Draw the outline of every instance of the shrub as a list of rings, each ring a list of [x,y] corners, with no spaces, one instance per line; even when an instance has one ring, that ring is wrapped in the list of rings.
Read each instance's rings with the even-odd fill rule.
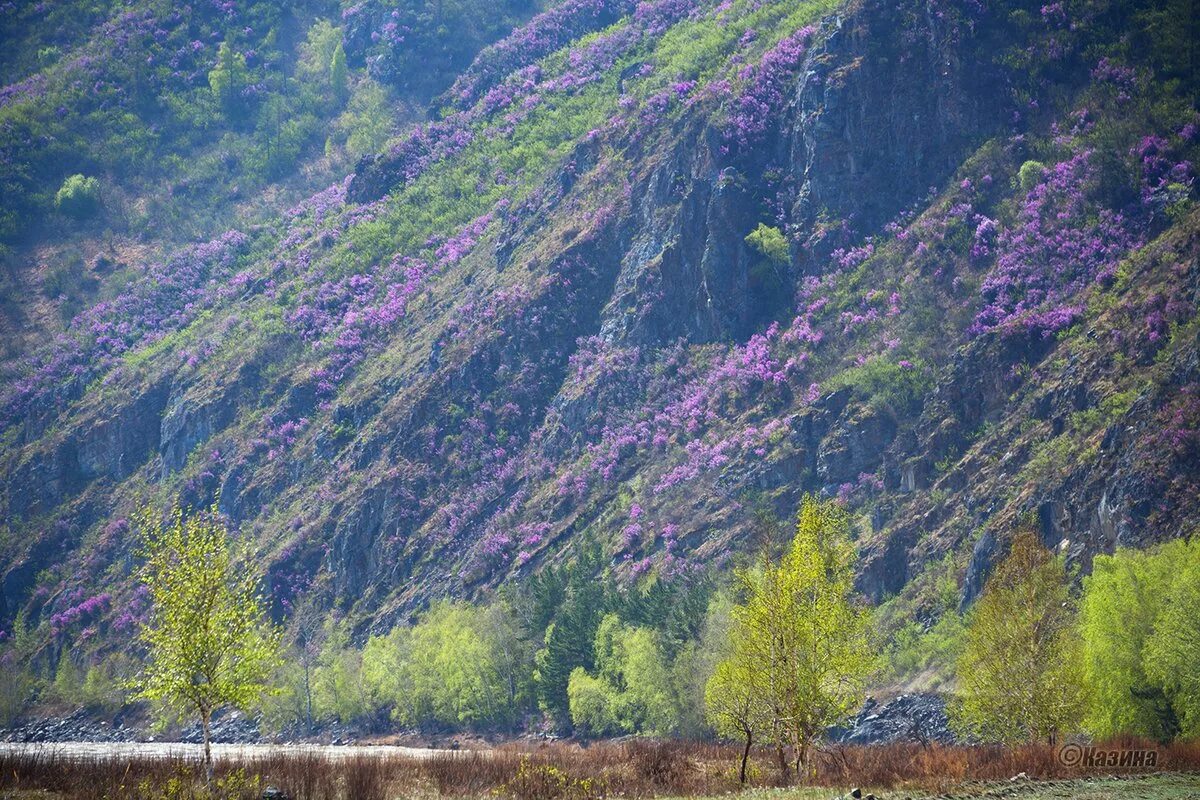
[[[79,174],[68,176],[61,186],[55,196],[55,208],[71,217],[83,218],[93,214],[100,208],[100,194],[99,183],[96,178]]]
[[[553,764],[535,764],[527,757],[522,759],[516,775],[496,793],[517,800],[557,800],[562,797],[568,800],[591,800],[605,797],[607,793],[604,779],[574,777]]]
[[[957,662],[956,674],[958,693],[947,708],[952,726],[959,734],[1011,745],[1047,740],[1076,731],[1084,698],[1079,639],[1075,630],[1075,614],[1063,560],[1049,551],[1032,530],[1018,533],[1006,558],[996,567],[969,618],[964,649]]]
[[[647,742],[633,741],[626,747],[634,774],[654,787],[673,789],[679,787],[691,766],[675,744],[670,742]]]
[[[1018,181],[1020,186],[1023,191],[1028,192],[1032,190],[1040,181],[1046,169],[1044,163],[1034,160],[1028,160],[1021,165],[1018,174]]]
[[[780,264],[786,264],[790,262],[790,248],[786,236],[777,228],[760,223],[755,230],[745,237],[745,242],[754,250],[773,262]]]
[[[847,369],[832,378],[825,386],[829,391],[852,386],[856,395],[876,408],[888,408],[899,410],[910,407],[923,397],[931,387],[932,377],[921,360],[905,360],[895,361],[883,356],[873,356],[863,363]]]

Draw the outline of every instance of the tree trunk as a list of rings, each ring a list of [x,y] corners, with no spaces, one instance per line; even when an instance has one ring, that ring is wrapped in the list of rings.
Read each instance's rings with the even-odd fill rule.
[[[797,776],[800,780],[804,779],[806,772],[808,749],[808,745],[806,741],[797,744],[796,749],[796,756],[795,767]]]
[[[207,708],[201,709],[202,725],[202,730],[204,750],[204,759],[206,782],[207,787],[211,787],[213,776],[213,764],[211,750],[211,736],[210,732],[211,716],[211,710]]]
[[[744,786],[747,779],[747,764],[752,745],[752,733],[747,730],[745,746],[742,756],[740,770],[740,784]]]
[[[789,761],[782,741],[777,741],[776,745],[777,757],[780,773],[781,783],[784,785],[789,785],[791,781],[791,773]]]
[[[310,669],[309,664],[305,662],[304,669],[304,681],[307,730],[311,732],[314,728],[313,709]]]

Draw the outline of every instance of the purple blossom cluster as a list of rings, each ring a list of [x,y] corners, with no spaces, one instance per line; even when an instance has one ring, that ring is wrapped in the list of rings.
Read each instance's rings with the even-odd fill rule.
[[[620,466],[639,452],[663,451],[673,440],[681,438],[688,459],[662,479],[656,491],[664,490],[727,463],[731,453],[757,447],[778,429],[769,425],[762,428],[751,427],[734,436],[715,442],[703,442],[704,430],[722,417],[722,410],[728,403],[754,389],[781,386],[802,364],[806,356],[791,358],[780,364],[771,350],[782,339],[778,324],[773,324],[765,332],[753,335],[744,345],[736,346],[659,407],[646,409],[643,417],[619,426],[604,426],[597,441],[587,446],[588,468],[586,473],[569,472],[559,477],[557,486],[560,496],[583,496],[595,477],[606,483],[615,479]]]
[[[632,372],[640,360],[640,349],[636,347],[628,348],[615,347],[598,335],[577,339],[575,350],[569,358],[568,371],[571,382],[576,386],[581,387],[593,383],[600,383],[620,375]]]
[[[78,623],[92,618],[107,609],[112,597],[106,592],[83,600],[58,613],[52,614],[49,620],[51,630],[56,634],[60,633]]]
[[[861,299],[859,309],[843,311],[839,316],[843,335],[850,334],[854,329],[865,326],[885,318],[895,316],[900,313],[900,296],[898,292],[886,293],[881,290],[872,290]]]
[[[657,494],[679,485],[696,479],[704,473],[719,470],[734,459],[751,452],[760,457],[766,454],[764,444],[788,427],[788,421],[776,419],[761,427],[749,426],[730,436],[711,441],[696,439],[687,442],[684,448],[686,457],[684,462],[665,472],[655,485],[653,491]]]
[[[1159,213],[1190,196],[1194,183],[1193,168],[1191,162],[1173,156],[1173,149],[1167,139],[1151,134],[1140,141],[1131,154],[1139,160],[1141,169],[1140,192],[1142,205],[1153,214]]]
[[[239,231],[230,231],[212,241],[183,249],[164,262],[148,265],[123,293],[98,303],[75,317],[68,330],[28,360],[26,375],[9,387],[3,396],[0,424],[7,426],[33,408],[59,409],[90,381],[114,367],[124,354],[185,327],[203,311],[226,297],[237,259],[250,240]]]
[[[1121,213],[1098,207],[1088,199],[1088,191],[1095,178],[1090,151],[1084,151],[1049,168],[1023,200],[1015,225],[996,236],[996,264],[981,284],[984,306],[977,315],[971,332],[978,334],[993,330],[1031,332],[1047,336],[1069,326],[1079,315],[1078,294],[1090,285],[1110,281],[1121,258],[1142,242],[1142,231]]]
[[[448,100],[461,109],[470,108],[490,90],[512,73],[518,72],[587,33],[606,27],[635,8],[635,0],[566,0],[535,17],[508,37],[484,49],[469,68],[460,76],[447,94]]]
[[[758,64],[745,67],[738,76],[742,87],[735,97],[724,132],[726,142],[745,148],[761,138],[770,122],[783,106],[785,91],[801,64],[815,30],[809,25],[782,39],[763,54]]]
[[[116,632],[128,634],[133,633],[140,629],[149,618],[151,606],[150,588],[143,584],[135,588],[130,597],[122,604],[112,624]]]
[[[1146,435],[1143,445],[1150,452],[1160,457],[1164,453],[1169,453],[1177,458],[1194,458],[1200,455],[1200,384],[1192,383],[1181,387],[1167,404],[1157,413],[1157,424],[1152,432]]]
[[[386,266],[367,273],[356,273],[334,281],[327,281],[299,290],[295,307],[285,315],[288,324],[315,348],[327,350],[332,356],[331,367],[319,386],[323,394],[331,394],[336,384],[367,355],[371,342],[385,339],[380,335],[406,316],[409,304],[425,289],[429,278],[458,263],[470,253],[506,203],[502,199],[495,209],[480,216],[443,241],[427,242],[432,261],[401,255],[394,257]]]
[[[44,74],[36,73],[0,89],[0,108],[20,102],[26,102],[42,98],[45,94],[47,87],[47,80]]]
[[[860,473],[856,481],[845,482],[839,485],[836,496],[837,502],[844,506],[849,504],[862,495],[868,495],[883,491],[884,483],[877,473]]]

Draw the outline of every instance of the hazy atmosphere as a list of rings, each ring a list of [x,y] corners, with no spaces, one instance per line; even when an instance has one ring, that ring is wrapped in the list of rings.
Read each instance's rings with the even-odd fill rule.
[[[592,800],[769,793],[785,800],[839,797],[1200,798],[1200,61],[1200,0],[191,0],[0,0],[0,798],[19,800]]]

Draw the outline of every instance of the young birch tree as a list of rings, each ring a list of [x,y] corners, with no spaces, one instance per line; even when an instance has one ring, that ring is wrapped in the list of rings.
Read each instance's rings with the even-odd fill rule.
[[[1031,532],[1016,535],[1008,556],[997,566],[970,616],[965,649],[957,664],[958,695],[949,706],[952,725],[958,732],[990,741],[1014,743],[1042,740],[1051,741],[1078,728],[1084,707],[1081,648],[1075,626],[1075,613],[1064,566]]]
[[[802,503],[794,539],[780,563],[773,563],[765,553],[760,568],[738,572],[746,602],[733,608],[735,641],[731,655],[717,671],[722,677],[713,687],[715,696],[728,695],[719,688],[735,680],[749,681],[755,688],[763,709],[754,713],[766,738],[774,743],[782,780],[789,781],[793,767],[799,772],[806,768],[811,747],[828,727],[844,719],[860,704],[866,679],[873,666],[868,643],[869,614],[855,603],[853,581],[856,553],[850,537],[848,516],[838,505],[806,496]]]
[[[229,544],[227,528],[215,509],[187,516],[177,507],[165,522],[149,507],[143,507],[135,517],[142,539],[143,579],[151,592],[151,616],[139,634],[150,659],[134,682],[135,698],[160,703],[167,711],[195,713],[202,727],[206,778],[212,782],[211,722],[214,712],[227,704],[246,709],[267,690],[266,680],[278,662],[280,632],[267,621],[255,576],[237,565]]]
[[[758,682],[762,677],[751,658],[749,650],[741,644],[748,640],[743,630],[735,623],[729,627],[729,639],[722,658],[705,685],[705,703],[707,719],[719,735],[726,738],[742,740],[743,746],[738,779],[743,786],[746,782],[748,760],[756,737],[762,745],[765,731],[769,728],[770,718],[762,689]]]

